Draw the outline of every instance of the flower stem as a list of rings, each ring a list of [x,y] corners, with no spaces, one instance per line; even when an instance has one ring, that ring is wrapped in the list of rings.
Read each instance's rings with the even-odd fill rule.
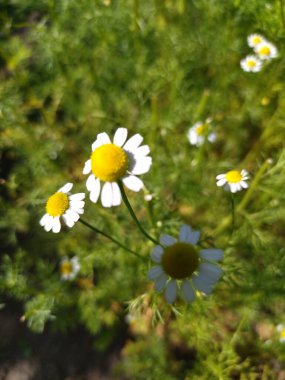
[[[132,208],[125,192],[122,182],[119,179],[118,184],[121,191],[122,197],[122,198],[129,212],[136,224],[139,229],[146,238],[151,241],[155,244],[159,244],[159,242],[154,238],[147,233],[142,226],[136,216],[135,213]]]
[[[231,193],[231,203],[232,219],[232,233],[234,232],[235,226],[235,202],[233,193]]]
[[[131,250],[127,247],[108,234],[104,232],[93,226],[81,218],[80,217],[79,222],[86,226],[97,233],[102,235],[110,240],[116,244],[120,247],[139,258],[139,259],[144,260],[144,258],[139,254]]]

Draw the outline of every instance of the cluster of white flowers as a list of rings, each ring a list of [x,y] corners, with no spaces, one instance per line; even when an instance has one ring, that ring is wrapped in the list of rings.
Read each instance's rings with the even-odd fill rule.
[[[255,54],[250,54],[240,61],[241,68],[247,72],[259,72],[262,68],[265,62],[269,62],[272,59],[278,57],[278,52],[276,46],[270,42],[265,39],[262,35],[258,34],[251,34],[247,39],[249,47],[253,48]]]

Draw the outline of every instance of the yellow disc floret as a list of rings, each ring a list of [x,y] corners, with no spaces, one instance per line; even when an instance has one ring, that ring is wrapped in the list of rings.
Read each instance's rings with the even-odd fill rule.
[[[54,217],[58,216],[63,215],[68,208],[69,207],[69,203],[68,196],[65,194],[61,192],[57,192],[50,197],[49,198],[46,204],[46,212],[50,215]]]
[[[60,269],[61,275],[65,276],[70,275],[73,271],[72,263],[69,261],[63,261],[60,266]]]
[[[165,248],[164,253],[162,257],[162,266],[165,272],[171,277],[175,279],[183,279],[188,277],[192,275],[198,267],[199,261],[199,257],[197,252],[194,247],[190,244],[184,243],[182,242],[178,242],[173,245]]]
[[[254,68],[256,65],[256,61],[252,60],[248,60],[247,62],[247,66],[250,68]]]
[[[199,125],[196,129],[196,133],[199,135],[205,135],[207,131],[208,127],[208,125],[206,124],[203,124]]]
[[[269,56],[271,52],[270,48],[268,46],[264,46],[260,48],[258,52],[260,55]]]
[[[255,36],[255,38],[254,36],[252,40],[255,45],[259,45],[257,44],[261,43],[261,37],[257,36]]]
[[[126,152],[121,148],[113,144],[105,144],[94,150],[91,156],[91,166],[93,174],[102,181],[113,182],[118,180],[126,174],[128,167],[128,156]]]
[[[225,177],[227,181],[227,182],[232,183],[237,183],[241,181],[242,180],[242,176],[240,172],[235,170],[231,171],[230,171],[226,173]]]

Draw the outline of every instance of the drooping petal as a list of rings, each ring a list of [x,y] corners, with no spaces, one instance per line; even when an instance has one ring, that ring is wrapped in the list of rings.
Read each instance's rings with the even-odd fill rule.
[[[83,174],[89,174],[91,171],[91,159],[90,159],[86,161],[83,169]]]
[[[196,293],[192,286],[190,282],[186,280],[185,279],[182,283],[181,288],[182,295],[184,299],[188,302],[190,302],[194,301],[196,297]]]
[[[140,191],[143,187],[143,182],[138,178],[135,176],[131,175],[126,177],[122,180],[125,186],[131,190],[136,192]]]
[[[189,236],[187,240],[187,242],[191,244],[196,245],[199,240],[200,236],[200,232],[198,231],[191,231]]]
[[[98,187],[95,176],[92,173],[88,178],[86,182],[86,187],[88,191],[93,191],[96,187],[97,185]]]
[[[169,235],[165,234],[160,237],[160,243],[165,246],[170,246],[176,243],[176,239]]]
[[[94,203],[96,203],[98,200],[100,193],[101,186],[100,184],[100,180],[98,179],[96,179],[95,186],[93,186],[91,191],[90,194],[90,200]]]
[[[167,280],[167,275],[164,273],[162,273],[155,281],[155,285],[154,287],[157,292],[158,292],[162,291],[166,284]]]
[[[199,273],[202,275],[206,276],[206,277],[208,280],[208,282],[215,283],[219,280],[222,274],[222,270],[219,266],[209,263],[201,263],[198,269]]]
[[[157,263],[160,263],[161,262],[161,258],[163,254],[164,250],[163,249],[161,246],[157,245],[157,247],[156,245],[150,255],[152,260]]]
[[[57,217],[55,217],[53,221],[52,232],[57,233],[59,233],[61,228],[60,219],[59,221],[59,216]]]
[[[150,152],[150,147],[147,145],[143,145],[141,146],[140,146],[136,149],[135,150],[133,153],[136,158],[143,157],[147,156]]]
[[[78,213],[71,209],[68,209],[65,213],[64,215],[70,220],[73,220],[75,222],[79,220],[79,216]]]
[[[164,273],[162,267],[160,266],[155,266],[153,267],[148,271],[147,276],[150,280],[156,280],[160,275]]]
[[[184,242],[188,242],[188,240],[190,237],[191,231],[191,227],[188,225],[183,225],[180,227],[179,240],[179,241]]]
[[[134,152],[139,146],[142,142],[143,141],[143,137],[139,134],[136,134],[130,138],[123,147],[123,149],[127,151]]]
[[[203,274],[199,273],[197,276],[193,276],[192,281],[195,288],[200,291],[207,295],[211,293],[212,291],[212,284],[209,282],[207,277]]]
[[[101,200],[103,207],[107,207],[108,208],[112,206],[113,195],[113,191],[112,186],[110,182],[105,182],[107,183],[104,183],[101,194]]]
[[[68,215],[64,214],[62,217],[66,225],[70,228],[74,226],[75,222],[73,219],[73,217],[71,217]]]
[[[216,176],[217,181],[218,180],[223,179],[225,178],[225,174],[220,174]]]
[[[175,300],[177,296],[177,285],[176,280],[170,280],[166,287],[165,294],[165,298],[168,303],[172,304]]]
[[[67,193],[72,189],[73,185],[72,183],[66,183],[65,185],[58,190],[58,192]]]
[[[77,193],[69,196],[70,201],[80,201],[84,199],[85,197],[85,193]]]
[[[227,182],[225,178],[221,178],[223,179],[219,179],[217,183],[217,186],[220,187],[224,185],[225,183],[226,185],[226,181]]]
[[[207,260],[213,260],[218,261],[223,259],[223,251],[220,249],[204,249],[200,251],[200,257]]]
[[[46,220],[45,225],[44,227],[45,231],[49,232],[52,228],[53,227],[53,223],[54,217],[50,216],[50,218]]]
[[[44,216],[40,219],[40,222],[39,222],[41,226],[45,226],[46,223],[50,217],[50,215],[46,213],[47,214],[42,215]]]
[[[112,206],[119,206],[121,203],[121,194],[120,189],[117,183],[116,182],[112,182],[114,183],[111,183],[112,187]]]
[[[144,158],[139,158],[135,163],[131,171],[133,175],[139,175],[144,174],[148,172],[151,166],[152,162],[152,158],[150,157],[142,157]]]
[[[84,207],[85,203],[84,201],[71,201],[70,203],[70,207],[76,211],[78,209],[82,209]]]
[[[122,147],[126,141],[128,132],[126,128],[118,128],[115,133],[113,141],[114,144],[120,147]]]

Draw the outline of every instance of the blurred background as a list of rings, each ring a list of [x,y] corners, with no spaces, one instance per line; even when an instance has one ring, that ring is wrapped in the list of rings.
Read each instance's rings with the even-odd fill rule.
[[[231,0],[225,1],[199,0],[1,0],[0,5],[0,303],[0,380],[95,380],[99,379],[168,380],[285,379],[285,320],[284,283],[285,263],[285,191],[285,103],[284,80],[285,5],[282,0]],[[151,264],[148,258],[152,246],[136,228],[124,205],[110,210],[87,200],[84,218],[146,257],[143,263],[78,223],[72,229],[64,228],[60,234],[47,233],[39,225],[48,197],[67,182],[74,183],[74,192],[85,191],[84,163],[90,156],[92,143],[101,131],[112,135],[118,126],[127,127],[130,134],[140,133],[151,149],[153,164],[150,172],[143,176],[145,191],[127,194],[139,218],[150,234],[170,233],[175,237],[182,222],[201,230],[203,241],[224,250],[223,277],[211,296],[201,298],[189,305],[180,300],[172,307],[165,303],[163,295],[155,293],[146,273]],[[240,68],[240,60],[253,51],[247,44],[247,37],[256,31],[276,45],[279,55],[258,73],[247,73]],[[237,211],[234,229],[229,220],[232,211],[230,194],[216,186],[216,175],[235,168],[249,170],[251,191],[246,200],[244,191],[234,195]],[[213,144],[207,142],[200,147],[190,145],[186,134],[193,124],[211,118],[217,138]],[[60,271],[62,257],[78,257],[81,268],[74,281],[62,281]],[[150,193],[153,199],[148,203],[143,196]]]

